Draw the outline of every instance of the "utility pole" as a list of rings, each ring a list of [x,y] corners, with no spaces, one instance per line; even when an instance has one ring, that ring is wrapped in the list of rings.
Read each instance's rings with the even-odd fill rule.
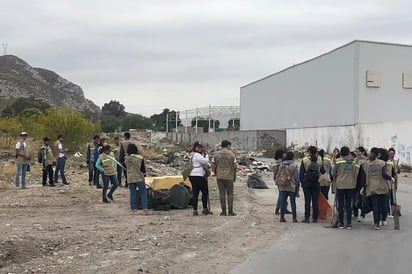
[[[4,51],[3,50],[3,55],[7,55],[7,50],[8,44],[7,43],[3,43],[3,47]]]

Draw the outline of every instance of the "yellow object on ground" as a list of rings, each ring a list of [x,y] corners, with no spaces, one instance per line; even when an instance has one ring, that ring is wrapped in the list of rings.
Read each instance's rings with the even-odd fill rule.
[[[180,184],[178,183],[183,182],[183,179],[182,175],[178,175],[176,176],[172,176],[152,177],[146,177],[145,180],[146,184],[152,187],[153,190],[164,189],[169,189],[175,185],[176,184]],[[191,184],[188,178],[184,183],[191,188]]]

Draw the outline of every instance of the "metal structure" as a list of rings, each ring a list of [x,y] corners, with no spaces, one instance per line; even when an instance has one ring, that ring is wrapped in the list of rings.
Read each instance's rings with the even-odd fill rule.
[[[209,132],[214,131],[215,127],[214,121],[218,120],[220,123],[220,125],[226,125],[231,119],[234,123],[234,119],[240,119],[240,106],[213,106],[209,105],[208,107],[204,107],[186,110],[178,112],[179,117],[182,122],[182,124],[185,128],[185,132],[187,133],[187,128],[191,126],[191,121],[195,119],[196,121],[196,134],[198,129],[197,123],[200,117],[203,120],[208,118],[209,122],[209,128]]]

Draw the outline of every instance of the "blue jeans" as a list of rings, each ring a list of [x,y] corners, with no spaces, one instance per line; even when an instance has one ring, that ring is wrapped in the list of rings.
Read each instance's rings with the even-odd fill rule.
[[[319,210],[318,201],[318,196],[320,191],[320,187],[318,186],[305,186],[303,188],[305,203],[305,219],[309,219],[310,215],[310,206],[312,202],[313,214],[312,219],[317,221],[318,217]]]
[[[60,172],[62,179],[62,181],[65,185],[67,182],[65,175],[65,166],[66,158],[64,157],[58,157],[56,163],[56,167],[54,177],[54,182],[56,185],[58,181],[58,177],[59,173]]]
[[[385,221],[386,221],[387,213],[387,205],[388,199],[387,194],[373,194],[369,197],[371,198],[373,213],[374,225],[378,225],[380,220]]]
[[[139,182],[135,183],[129,183],[128,185],[130,192],[130,205],[132,210],[136,210],[137,209],[136,198],[137,192],[137,188],[139,189],[141,205],[143,209],[147,209],[148,208],[147,203],[147,193],[146,186],[145,182]]]
[[[286,206],[287,198],[289,197],[291,205],[292,213],[293,218],[296,218],[297,214],[296,213],[296,196],[295,192],[285,191],[279,191],[280,209],[281,218],[282,216],[283,218],[286,212]]]
[[[103,186],[102,191],[102,195],[103,201],[107,201],[107,197],[112,197],[113,194],[116,189],[117,189],[118,185],[117,179],[116,175],[109,175],[109,176],[102,174]],[[109,182],[113,183],[112,184],[112,186],[108,194],[107,193],[108,188],[109,186]]]
[[[17,169],[16,173],[15,182],[16,187],[19,187],[20,185],[20,178],[21,176],[21,181],[22,187],[25,187],[26,183],[26,173],[28,164],[17,164]]]
[[[354,191],[353,189],[337,189],[337,194],[336,192],[338,203],[339,223],[344,225],[344,219],[343,221],[344,215],[344,209],[346,209],[347,219],[347,225],[351,225],[352,215],[352,199]]]

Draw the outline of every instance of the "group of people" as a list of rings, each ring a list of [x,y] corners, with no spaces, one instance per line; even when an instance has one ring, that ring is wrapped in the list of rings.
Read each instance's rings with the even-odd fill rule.
[[[334,150],[331,158],[323,149],[319,150],[314,146],[310,146],[299,167],[295,162],[293,152],[275,151],[275,162],[273,166],[274,179],[279,191],[275,214],[280,214],[280,222],[286,222],[285,216],[287,212],[287,197],[290,200],[293,222],[297,222],[296,213],[296,198],[299,194],[300,185],[302,185],[305,203],[303,223],[318,222],[319,213],[318,198],[320,192],[328,200],[331,187],[336,196],[336,203],[339,221],[338,228],[343,229],[352,229],[352,221],[365,222],[366,208],[365,203],[369,202],[373,212],[373,221],[372,228],[377,231],[382,226],[387,225],[387,217],[395,213],[393,209],[396,205],[394,198],[396,194],[398,183],[397,175],[400,171],[398,161],[394,160],[395,149],[371,148],[369,155],[361,145],[353,152],[346,146]],[[343,219],[346,212],[346,220]],[[309,219],[312,213],[312,220]]]
[[[49,180],[49,185],[53,187],[58,183],[59,174],[64,185],[68,185],[68,183],[65,174],[65,170],[66,154],[69,150],[63,146],[64,136],[59,134],[53,146],[50,145],[50,137],[44,137],[43,141],[44,143],[38,154],[38,161],[43,165],[42,183],[43,187],[47,185],[47,177]],[[15,184],[16,188],[19,188],[21,182],[21,188],[26,189],[26,173],[30,168],[31,157],[29,151],[29,145],[27,142],[28,133],[24,131],[20,133],[20,140],[16,143],[15,150],[15,156],[17,165],[17,169],[15,179]],[[53,165],[57,166],[53,171]]]
[[[128,187],[130,192],[130,207],[133,213],[137,208],[136,198],[137,190],[139,190],[141,205],[143,210],[143,214],[148,215],[147,194],[145,181],[146,169],[144,159],[139,153],[137,145],[130,140],[131,136],[129,132],[124,132],[124,142],[120,142],[120,137],[114,137],[114,145],[108,145],[105,138],[100,138],[97,134],[93,138],[93,143],[88,145],[86,153],[86,160],[88,165],[89,175],[89,186],[95,185],[98,188],[102,188],[102,203],[109,203],[114,201],[113,195],[118,186],[122,186],[122,175],[125,175],[125,187]],[[100,174],[102,178],[103,186],[99,183]],[[109,183],[111,183],[110,191],[107,194],[109,187]]]

